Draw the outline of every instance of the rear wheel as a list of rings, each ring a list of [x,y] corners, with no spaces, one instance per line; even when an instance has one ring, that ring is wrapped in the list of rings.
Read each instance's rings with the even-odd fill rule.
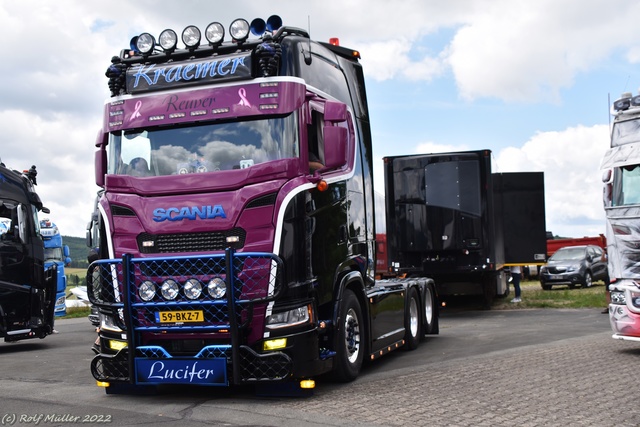
[[[415,287],[408,288],[408,305],[405,309],[405,339],[406,349],[413,350],[418,347],[421,337],[420,301],[419,300],[418,293]]]
[[[339,326],[336,356],[336,365],[334,371],[334,376],[336,380],[346,382],[354,380],[359,374],[364,358],[364,348],[362,344],[364,336],[364,325],[361,306],[355,294],[349,289],[345,289],[340,310],[340,316],[341,322]]]
[[[428,335],[433,334],[439,334],[438,319],[435,304],[435,292],[433,286],[430,284],[428,284],[425,289],[424,308],[423,315],[423,329],[424,333]]]

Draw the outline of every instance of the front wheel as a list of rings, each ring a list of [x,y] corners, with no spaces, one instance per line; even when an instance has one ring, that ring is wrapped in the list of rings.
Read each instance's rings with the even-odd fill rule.
[[[583,287],[589,288],[592,286],[593,280],[592,276],[590,272],[586,272],[583,281]]]
[[[364,333],[364,325],[361,306],[354,292],[349,289],[345,289],[340,307],[340,321],[338,335],[336,357],[336,365],[334,369],[334,378],[339,381],[346,382],[354,380],[359,374],[364,358],[364,349],[363,345]]]
[[[404,323],[405,331],[405,344],[407,350],[413,350],[418,347],[421,337],[421,331],[420,306],[418,293],[415,287],[408,288],[408,304],[405,310],[405,319]]]

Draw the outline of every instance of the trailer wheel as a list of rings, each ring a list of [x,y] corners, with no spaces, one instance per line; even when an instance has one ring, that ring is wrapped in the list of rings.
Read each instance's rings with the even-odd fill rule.
[[[364,349],[363,345],[364,333],[364,325],[361,306],[355,294],[349,289],[345,289],[342,303],[340,307],[340,317],[341,321],[338,332],[338,342],[336,356],[336,365],[334,369],[333,375],[335,379],[342,382],[346,382],[354,380],[358,375],[362,366],[364,358]]]
[[[408,350],[413,350],[418,347],[421,337],[421,329],[420,306],[418,293],[414,286],[408,289],[408,303],[405,309],[405,337],[404,335],[405,343],[405,348]]]
[[[438,334],[439,332],[438,321],[436,309],[435,304],[435,292],[433,286],[430,284],[428,284],[425,289],[425,294],[424,303],[423,330],[425,335]]]

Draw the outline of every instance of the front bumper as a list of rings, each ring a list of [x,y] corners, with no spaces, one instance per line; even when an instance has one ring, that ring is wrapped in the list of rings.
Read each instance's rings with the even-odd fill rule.
[[[287,347],[276,351],[262,351],[256,349],[263,344],[252,347],[241,344],[234,355],[232,345],[206,345],[195,354],[190,356],[170,354],[167,349],[157,345],[139,346],[134,355],[129,354],[128,347],[116,352],[106,350],[107,336],[102,336],[101,352],[95,356],[91,363],[92,374],[97,381],[113,383],[129,383],[139,385],[184,384],[215,386],[225,386],[263,382],[272,382],[313,377],[329,371],[332,366],[332,355],[318,348],[317,329],[281,337],[287,339]]]
[[[640,289],[633,281],[623,280],[610,286],[612,301],[609,306],[609,317],[612,330],[614,333],[613,338],[617,339],[635,341],[640,341],[640,306],[638,306],[638,294],[640,294]],[[617,299],[618,303],[614,303]],[[618,294],[617,298],[615,294]]]
[[[579,272],[573,272],[569,273],[553,274],[548,273],[544,273],[540,275],[540,280],[542,284],[549,285],[579,285],[583,283],[583,278]]]

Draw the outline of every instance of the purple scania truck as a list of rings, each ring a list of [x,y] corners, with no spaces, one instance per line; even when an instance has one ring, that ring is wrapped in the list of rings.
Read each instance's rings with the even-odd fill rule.
[[[313,42],[305,30],[282,25],[275,15],[267,21],[238,19],[231,24],[227,42],[223,26],[214,22],[203,33],[192,25],[182,32],[184,48],[176,49],[177,35],[173,30],[162,31],[157,40],[147,32],[132,39],[132,46],[113,59],[107,73],[112,97],[105,104],[103,126],[96,140],[95,179],[101,190],[88,234],[99,258],[90,265],[87,275],[89,297],[100,313],[99,337],[91,367],[98,384],[110,392],[139,387],[178,384],[224,386],[253,384],[298,392],[314,388],[314,377],[329,373],[342,382],[356,379],[364,360],[372,360],[400,347],[414,349],[424,335],[438,333],[438,302],[433,280],[421,277],[376,281],[374,204],[371,134],[363,74],[358,52],[332,43]]]

